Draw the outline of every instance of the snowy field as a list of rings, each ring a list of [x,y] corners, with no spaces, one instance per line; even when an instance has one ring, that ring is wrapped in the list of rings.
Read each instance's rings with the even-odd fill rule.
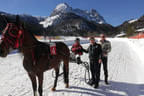
[[[73,63],[68,64],[70,65],[69,69],[70,69],[69,75],[70,79],[70,88],[66,89],[65,87],[64,89],[63,77],[59,77],[57,89],[57,91],[53,92],[51,90],[52,87],[54,82],[54,78],[52,78],[52,70],[45,72],[44,81],[44,91],[43,95],[46,96],[144,96],[144,65],[144,58],[143,60],[144,54],[144,41],[143,39],[139,40],[123,39],[119,39],[115,38],[116,39],[108,39],[111,41],[112,45],[112,50],[110,54],[109,55],[108,63],[109,77],[110,85],[105,85],[103,81],[104,77],[103,73],[103,69],[101,73],[101,78],[100,87],[97,89],[95,89],[84,82],[84,73],[85,69],[80,65]],[[27,75],[27,74],[22,65],[23,56],[21,54],[17,53],[18,54],[12,54],[5,58],[0,58],[0,96],[33,96],[31,84],[30,80]],[[88,61],[88,56],[89,55],[85,54],[82,56],[82,60],[87,61]],[[89,44],[83,44],[83,48],[87,48]]]

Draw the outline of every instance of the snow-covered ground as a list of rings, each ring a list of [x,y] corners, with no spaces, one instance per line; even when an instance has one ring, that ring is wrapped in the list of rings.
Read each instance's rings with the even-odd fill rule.
[[[101,78],[100,87],[97,89],[95,89],[84,82],[84,74],[85,68],[84,68],[80,65],[78,65],[74,63],[70,63],[70,68],[69,66],[70,72],[69,71],[70,83],[70,88],[66,89],[65,87],[64,89],[63,77],[59,77],[57,89],[57,91],[53,92],[49,89],[53,87],[54,78],[52,78],[52,70],[45,72],[44,81],[44,91],[43,95],[46,96],[144,96],[144,75],[143,77],[144,71],[143,72],[144,64],[143,56],[144,52],[143,50],[144,46],[144,40],[136,40],[124,39],[120,39],[114,38],[116,39],[108,39],[111,41],[112,45],[112,50],[109,56],[108,64],[109,76],[110,85],[105,85],[103,81],[104,77],[103,73],[103,69],[101,73]],[[33,96],[31,84],[30,80],[27,75],[27,74],[22,65],[22,61],[23,57],[21,54],[16,54],[12,55],[7,56],[9,57],[4,58],[0,58],[0,89],[0,96]],[[82,60],[87,61],[88,61],[88,56],[89,55],[85,54],[82,56]],[[89,44],[83,44],[83,48],[87,48]]]
[[[135,31],[141,31],[139,32],[144,31],[144,28],[142,28]]]

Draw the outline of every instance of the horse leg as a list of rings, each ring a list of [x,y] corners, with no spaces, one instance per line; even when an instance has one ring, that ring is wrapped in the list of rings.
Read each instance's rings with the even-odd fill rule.
[[[67,85],[64,87],[68,88],[69,86],[69,75],[68,77],[69,73],[69,60],[67,59],[68,60],[64,60],[64,64],[63,68],[64,74],[64,83]]]
[[[39,95],[42,96],[43,91],[42,87],[43,89],[43,73],[39,74],[38,75],[38,79],[39,85],[38,92],[39,90]]]
[[[52,91],[53,91],[57,90],[55,89],[57,85],[57,81],[59,74],[59,67],[55,68],[55,73],[56,75],[53,88],[52,87]]]
[[[37,88],[36,75],[29,73],[28,74],[28,75],[32,83],[33,90],[34,96],[37,96]]]

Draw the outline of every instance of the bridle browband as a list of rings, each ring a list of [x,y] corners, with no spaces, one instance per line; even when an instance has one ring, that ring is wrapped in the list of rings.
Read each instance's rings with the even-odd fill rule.
[[[5,35],[3,32],[2,37],[2,39],[4,43],[6,48],[8,48],[9,44],[12,48],[16,49],[14,48],[18,48],[22,46],[22,42],[24,37],[23,31],[24,32],[22,29],[21,27],[21,29],[16,26],[16,25],[12,23],[8,23],[5,29],[4,30],[4,31],[8,31],[8,33],[5,33],[9,35]],[[11,31],[12,29],[16,29],[14,30],[18,31],[17,34],[13,34]]]

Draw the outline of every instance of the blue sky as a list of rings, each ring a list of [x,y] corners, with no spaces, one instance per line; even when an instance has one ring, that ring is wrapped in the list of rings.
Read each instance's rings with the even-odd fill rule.
[[[28,14],[36,16],[49,16],[50,14],[56,6],[57,4],[66,2],[68,4],[72,7],[75,8],[79,8],[85,10],[96,9],[104,18],[108,23],[113,25],[114,26],[120,25],[122,23],[126,20],[138,18],[144,15],[144,0],[0,0],[0,11],[9,12],[7,13],[22,14]]]

